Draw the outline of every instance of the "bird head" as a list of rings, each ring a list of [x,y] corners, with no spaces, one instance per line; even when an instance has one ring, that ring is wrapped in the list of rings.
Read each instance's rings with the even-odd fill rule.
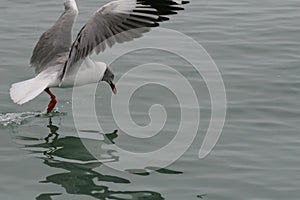
[[[112,90],[112,91],[115,95],[117,92],[115,85],[113,82],[114,78],[114,75],[112,71],[107,67],[106,71],[105,72],[101,81],[103,81],[107,82],[110,86]]]

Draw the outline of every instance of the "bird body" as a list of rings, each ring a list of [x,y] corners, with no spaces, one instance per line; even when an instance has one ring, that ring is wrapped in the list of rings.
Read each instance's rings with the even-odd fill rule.
[[[79,32],[72,44],[72,34],[73,26],[78,14],[78,8],[75,0],[65,0],[64,4],[65,10],[52,27],[42,34],[33,51],[30,63],[34,68],[36,76],[35,78],[12,84],[10,91],[11,99],[18,104],[23,104],[33,99],[44,91],[49,94],[51,99],[46,111],[48,113],[52,111],[56,103],[56,98],[52,93],[49,88],[57,87],[61,88],[78,86],[103,81],[107,82],[110,86],[113,92],[116,93],[116,89],[113,81],[114,75],[106,64],[102,62],[95,62],[89,56],[94,53],[99,53],[104,51],[107,46],[111,47],[116,43],[123,43],[140,37],[154,27],[158,26],[160,22],[170,19],[164,16],[175,14],[184,8],[179,6],[189,1],[173,0],[116,0],[106,4],[96,11],[82,28]]]

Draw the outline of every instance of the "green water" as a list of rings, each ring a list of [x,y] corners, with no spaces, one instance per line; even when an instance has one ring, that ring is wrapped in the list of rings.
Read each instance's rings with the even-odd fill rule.
[[[210,1],[192,0],[185,10],[168,22],[164,23],[163,27],[179,31],[191,37],[203,46],[217,65],[222,75],[226,89],[227,99],[227,113],[225,125],[217,144],[209,155],[203,159],[198,159],[198,153],[209,124],[211,113],[209,94],[202,77],[190,68],[188,63],[176,58],[172,54],[149,50],[134,52],[117,61],[112,67],[116,74],[117,79],[133,66],[144,63],[163,63],[174,67],[190,80],[199,100],[201,119],[197,136],[183,156],[171,165],[159,170],[153,165],[142,168],[129,168],[124,172],[109,168],[106,163],[116,163],[123,158],[112,147],[116,145],[129,151],[148,152],[162,147],[175,137],[181,113],[175,95],[167,89],[156,85],[144,86],[133,95],[130,106],[131,117],[138,125],[145,126],[150,122],[148,110],[152,104],[160,104],[165,107],[168,117],[163,130],[154,137],[144,139],[131,137],[115,123],[111,110],[111,91],[107,85],[97,88],[95,99],[96,105],[95,109],[103,131],[95,129],[86,124],[87,128],[80,133],[85,136],[80,138],[73,119],[72,102],[72,89],[52,89],[58,98],[57,110],[52,117],[38,114],[46,107],[49,99],[45,93],[34,100],[21,106],[15,104],[10,100],[8,91],[12,83],[33,77],[33,72],[28,63],[33,48],[40,34],[47,29],[63,10],[62,1],[15,0],[15,1],[2,0],[0,6],[0,124],[1,131],[0,150],[0,200],[34,199],[42,200],[55,199],[166,199],[170,200],[195,199],[233,200],[248,199],[299,199],[300,177],[300,137],[299,133],[300,105],[300,6],[299,1],[292,0],[282,1],[275,0],[247,1],[220,0]],[[75,29],[75,34],[94,10],[108,1],[99,0],[77,1],[80,12]],[[164,79],[173,79],[167,73],[156,71],[156,77]],[[86,143],[96,148],[98,161],[86,147]],[[163,36],[155,39],[158,43],[173,39]],[[183,44],[180,48],[192,55],[193,49],[185,49]],[[94,57],[98,60],[104,60],[108,58],[102,55]],[[187,119],[191,124],[198,123],[193,117]],[[93,138],[94,134],[102,135],[100,140]],[[126,82],[129,86],[135,84],[134,77],[131,82]],[[188,130],[185,135],[191,134]],[[84,104],[79,106],[85,108]]]

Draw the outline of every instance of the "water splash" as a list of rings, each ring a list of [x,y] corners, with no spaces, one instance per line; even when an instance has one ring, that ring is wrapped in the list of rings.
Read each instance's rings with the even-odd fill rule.
[[[19,125],[25,120],[29,118],[35,117],[41,115],[41,113],[39,112],[24,112],[22,113],[12,113],[0,114],[0,126],[6,126],[15,124]]]
[[[43,112],[23,112],[21,113],[6,113],[0,114],[0,126],[16,125],[20,125],[21,124],[26,120],[31,118],[40,117],[48,117],[63,116],[67,113],[55,112],[47,114],[46,114]]]

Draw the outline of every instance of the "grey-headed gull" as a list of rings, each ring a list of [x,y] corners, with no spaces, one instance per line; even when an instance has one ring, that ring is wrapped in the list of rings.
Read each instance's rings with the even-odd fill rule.
[[[177,14],[177,11],[184,9],[180,6],[190,2],[179,0],[117,0],[106,4],[96,11],[82,28],[75,39],[72,44],[72,32],[73,26],[78,14],[78,8],[75,0],[65,0],[64,4],[65,10],[52,27],[43,33],[35,47],[30,62],[30,64],[34,67],[36,76],[34,78],[13,84],[10,90],[10,96],[14,103],[23,104],[35,98],[44,91],[49,94],[51,99],[46,110],[47,113],[51,112],[56,104],[56,98],[52,93],[49,88],[56,87],[71,87],[104,81],[108,83],[115,94],[116,88],[113,82],[114,75],[107,65],[102,62],[95,62],[89,57],[93,53],[99,53],[104,51],[107,45],[110,47],[116,43],[121,43],[141,37],[144,33],[150,31],[151,27],[156,27],[162,22],[170,19],[166,15]]]

